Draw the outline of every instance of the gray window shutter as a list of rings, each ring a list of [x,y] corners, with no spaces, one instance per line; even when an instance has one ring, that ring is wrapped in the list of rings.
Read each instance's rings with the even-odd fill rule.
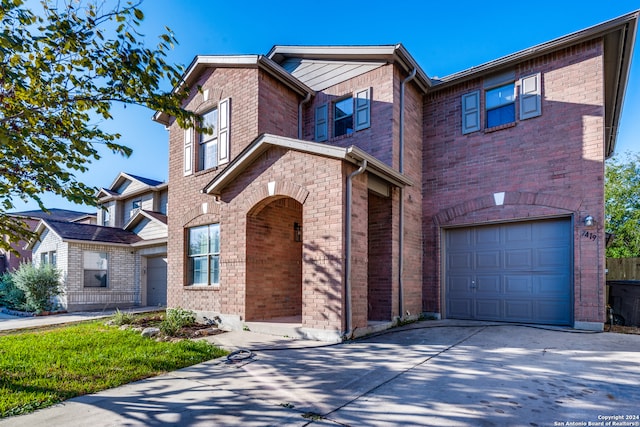
[[[184,176],[192,174],[193,170],[193,128],[184,129]]]
[[[219,119],[218,127],[218,164],[228,163],[230,156],[229,136],[230,120],[230,98],[227,98],[220,101],[218,105],[218,121]]]
[[[462,96],[462,133],[466,134],[480,130],[480,91],[475,91],[470,93],[469,93]]]
[[[315,114],[315,141],[326,141],[328,138],[328,106],[329,105],[326,104],[316,107]]]
[[[524,77],[520,80],[520,120],[523,120],[539,116],[541,115],[541,73],[536,74]]]
[[[370,126],[370,88],[357,91],[354,98],[355,105],[354,112],[355,116],[354,121],[355,121],[354,126],[355,131],[357,131],[371,127]]]

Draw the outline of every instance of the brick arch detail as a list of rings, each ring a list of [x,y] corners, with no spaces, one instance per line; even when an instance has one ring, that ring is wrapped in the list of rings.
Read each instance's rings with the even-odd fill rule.
[[[564,196],[553,195],[544,193],[522,192],[504,192],[504,206],[509,205],[517,205],[540,206],[555,208],[571,212],[577,212],[582,204],[582,200],[575,198]],[[471,199],[445,209],[440,210],[432,219],[437,224],[446,224],[456,218],[479,210],[496,207],[497,206],[494,198],[494,193]]]
[[[207,223],[211,223],[215,222],[219,220],[220,210],[220,205],[215,202],[208,202],[199,205],[191,209],[184,214],[181,221],[183,227],[187,226],[195,220],[199,218],[199,222]]]
[[[262,183],[257,185],[249,194],[245,199],[244,210],[250,216],[255,216],[267,205],[275,199],[287,197],[294,199],[302,205],[304,204],[310,192],[304,187],[290,181],[273,181],[267,184]]]

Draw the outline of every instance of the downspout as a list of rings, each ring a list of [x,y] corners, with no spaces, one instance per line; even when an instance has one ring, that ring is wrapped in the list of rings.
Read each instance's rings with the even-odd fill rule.
[[[404,316],[404,306],[403,302],[404,294],[403,290],[404,254],[404,188],[399,188],[399,236],[398,241],[399,245],[398,268],[399,272],[398,285],[398,299],[399,317],[401,320]],[[399,127],[399,172],[404,174],[404,114],[405,92],[405,85],[415,78],[417,70],[415,67],[410,74],[401,82],[399,106],[400,110]]]
[[[308,92],[305,98],[299,103],[298,108],[298,139],[302,139],[303,124],[302,123],[302,106],[309,101],[311,97],[311,94],[312,93]]]
[[[364,172],[367,166],[367,160],[363,159],[359,168],[348,176],[347,181],[346,195],[345,232],[346,234],[345,241],[345,331],[344,336],[347,340],[352,332],[352,326],[351,287],[351,254],[352,222],[351,218],[352,214],[352,181],[354,177]]]

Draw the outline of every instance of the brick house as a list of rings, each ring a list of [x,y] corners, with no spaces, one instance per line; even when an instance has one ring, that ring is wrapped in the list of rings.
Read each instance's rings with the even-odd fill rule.
[[[59,306],[69,311],[150,305],[166,305],[167,199],[167,183],[120,172],[110,187],[100,189],[96,196],[98,203],[97,224],[83,224],[44,218],[38,224],[35,230],[39,238],[31,241],[27,248],[33,251],[33,260],[36,265],[45,262],[55,264],[62,274],[64,294],[57,298]]]
[[[430,79],[403,46],[276,46],[266,55],[196,56],[183,77],[184,84],[194,89],[184,105],[199,114],[208,132],[181,129],[171,117],[159,112],[153,118],[169,129],[168,306],[193,309],[203,316],[217,316],[231,328],[258,328],[262,323],[289,322],[299,335],[326,340],[337,340],[425,314],[438,317],[566,325],[601,330],[605,318],[603,162],[613,152],[635,36],[638,11],[613,20],[440,79]]]
[[[48,219],[75,223],[96,224],[96,214],[62,209],[58,209],[54,208],[47,211],[35,210],[16,212],[8,214],[8,216],[24,222],[28,227],[33,232],[41,219]],[[23,241],[11,242],[8,236],[4,236],[4,240],[11,243],[12,251],[0,249],[0,274],[16,270],[22,262],[28,262],[32,260],[32,255],[31,251],[25,248],[27,242]]]

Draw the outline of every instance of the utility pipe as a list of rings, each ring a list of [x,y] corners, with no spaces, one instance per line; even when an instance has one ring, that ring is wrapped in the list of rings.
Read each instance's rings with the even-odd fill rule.
[[[399,261],[398,296],[398,302],[399,316],[402,320],[404,316],[404,306],[403,302],[404,294],[403,290],[404,254],[404,188],[399,188],[399,236],[398,240],[399,246]],[[415,67],[410,74],[401,82],[399,106],[400,110],[399,129],[399,172],[404,174],[404,114],[405,92],[405,85],[416,77],[417,70]]]
[[[345,332],[344,337],[348,338],[352,331],[352,317],[351,290],[351,256],[352,224],[352,181],[354,177],[364,172],[367,166],[367,160],[363,159],[359,168],[348,176],[347,181],[346,196],[345,231],[346,235],[345,250]]]
[[[298,139],[302,139],[303,124],[302,121],[302,106],[309,101],[311,97],[311,93],[309,91],[306,96],[298,105]]]

